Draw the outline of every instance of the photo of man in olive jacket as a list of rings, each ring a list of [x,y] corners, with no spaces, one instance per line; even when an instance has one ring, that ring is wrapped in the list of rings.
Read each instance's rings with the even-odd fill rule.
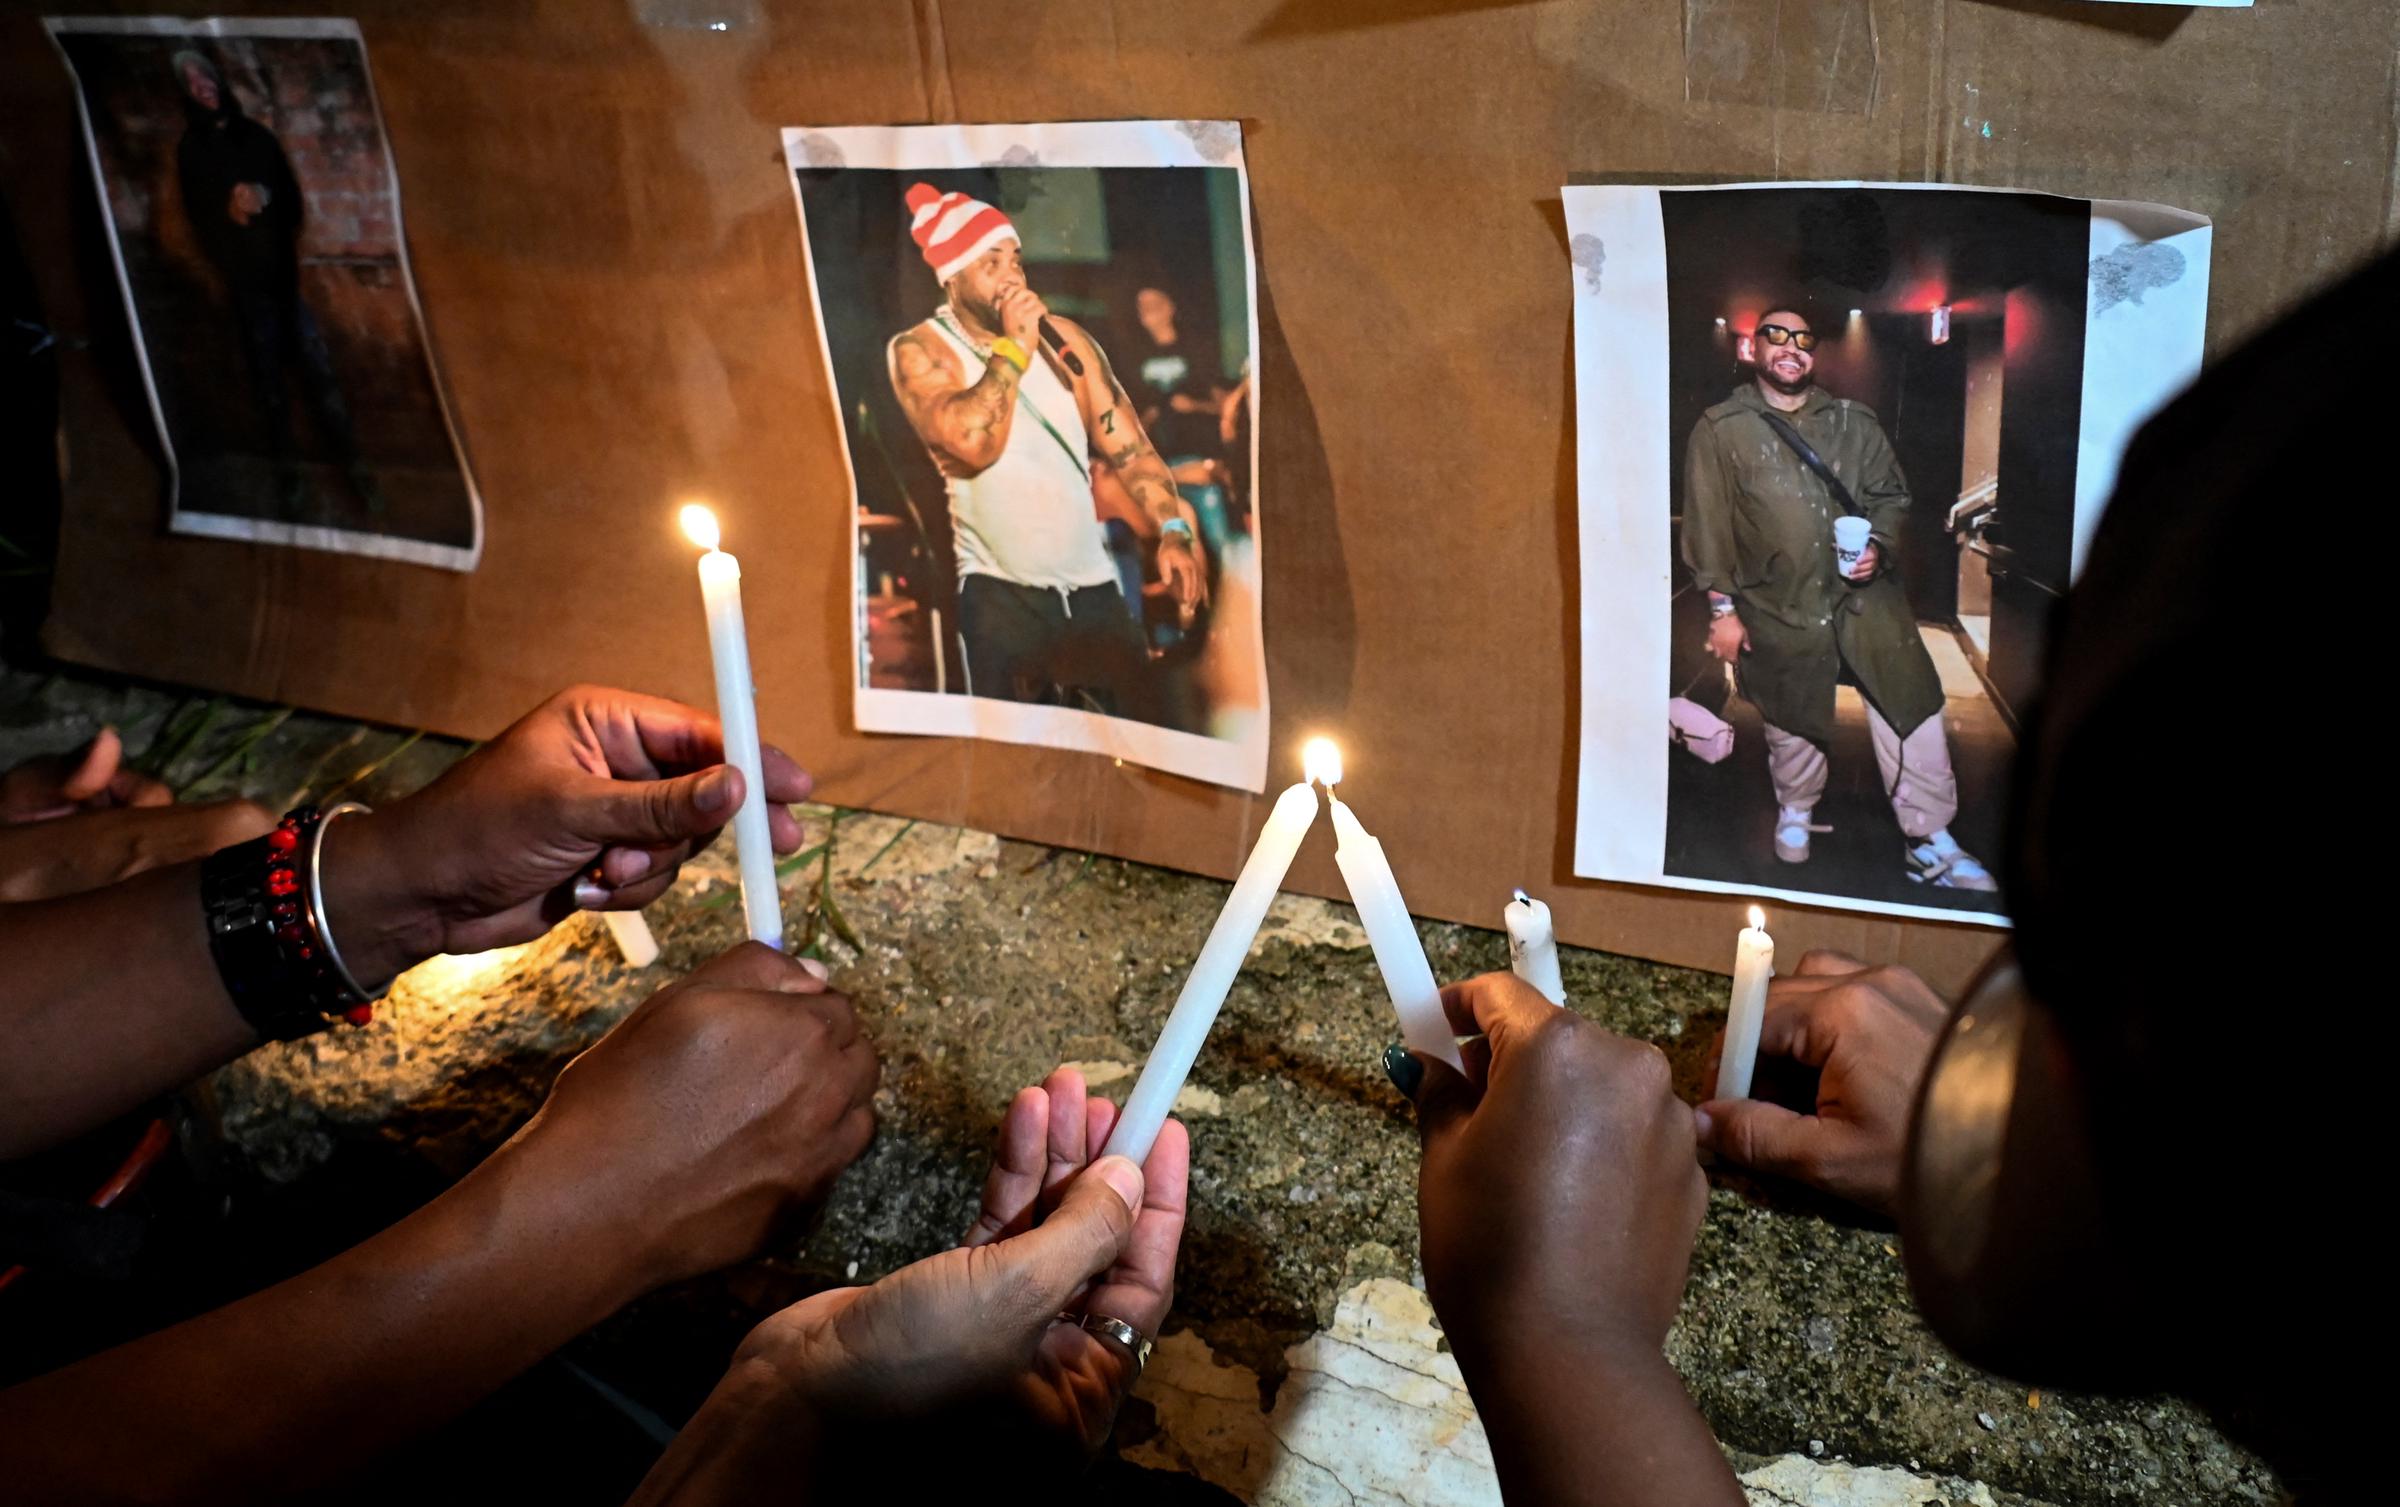
[[[1704,413],[1688,438],[1682,556],[1710,604],[1708,652],[1737,669],[1740,690],[1761,712],[1777,804],[1773,849],[1786,864],[1808,861],[1816,805],[1826,790],[1838,684],[1846,673],[1864,698],[1874,752],[1900,833],[1909,877],[1934,887],[1989,892],[1998,888],[1990,872],[1951,837],[1960,799],[1943,719],[1944,691],[1899,578],[1897,553],[1911,496],[1892,446],[1872,409],[1825,393],[1814,382],[1816,336],[1806,318],[1789,308],[1765,313],[1753,334],[1752,377]],[[1869,538],[1847,570],[1837,557],[1835,523],[1847,515],[1866,519]]]

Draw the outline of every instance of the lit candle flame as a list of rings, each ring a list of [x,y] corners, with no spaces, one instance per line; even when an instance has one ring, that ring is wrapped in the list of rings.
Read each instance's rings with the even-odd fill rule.
[[[1342,756],[1338,746],[1330,738],[1318,737],[1309,740],[1302,749],[1304,781],[1325,785],[1329,789],[1339,784],[1344,774]]]
[[[1763,931],[1764,925],[1763,909],[1753,904],[1748,911],[1749,928]]]
[[[714,551],[719,547],[720,535],[718,524],[711,510],[700,503],[689,503],[681,509],[679,517],[682,529],[694,544],[706,550]]]

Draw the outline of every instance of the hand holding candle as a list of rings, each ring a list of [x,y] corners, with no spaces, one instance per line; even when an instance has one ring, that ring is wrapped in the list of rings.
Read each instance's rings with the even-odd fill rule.
[[[1773,975],[1773,941],[1764,928],[1762,911],[1754,905],[1749,909],[1749,925],[1739,933],[1727,1023],[1713,1099],[1748,1098],[1760,1042],[1767,987]]]
[[[1322,738],[1308,745],[1309,772],[1326,785],[1337,838],[1336,860],[1356,907],[1401,1025],[1403,1041],[1410,1050],[1441,1061],[1464,1074],[1464,1064],[1422,945],[1381,845],[1333,791],[1343,775],[1339,750]]]
[[[726,761],[742,772],[746,790],[732,822],[748,935],[779,951],[783,945],[783,924],[769,825],[754,688],[742,611],[739,561],[720,549],[717,521],[707,507],[692,503],[683,508],[680,521],[689,538],[704,550],[699,566]]]

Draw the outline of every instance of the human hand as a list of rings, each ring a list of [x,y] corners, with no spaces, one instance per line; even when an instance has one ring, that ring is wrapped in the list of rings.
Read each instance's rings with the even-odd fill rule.
[[[996,301],[1003,334],[1013,340],[1029,354],[1037,353],[1041,347],[1039,324],[1049,313],[1042,299],[1027,286],[1018,285],[1000,292]]]
[[[1915,973],[1897,966],[1871,967],[1841,954],[1819,950],[1805,954],[1793,975],[1770,981],[1761,1029],[1760,1053],[1794,1059],[1819,1071],[1814,1115],[1802,1115],[1774,1103],[1751,1099],[1717,1100],[1700,1105],[1696,1118],[1700,1144],[1727,1160],[1764,1172],[1787,1176],[1886,1215],[1894,1212],[1910,1114],[1948,1007]]]
[[[237,183],[229,195],[228,214],[239,225],[246,226],[250,220],[262,211],[268,202],[268,192],[263,185],[252,183]]]
[[[172,804],[173,794],[165,784],[124,764],[121,738],[113,727],[103,726],[83,748],[71,754],[35,757],[0,775],[0,825],[47,820],[77,812],[123,806],[152,807]]]
[[[1751,648],[1750,640],[1738,612],[1729,612],[1711,619],[1706,645],[1709,654],[1730,664]]]
[[[1164,533],[1160,538],[1155,557],[1161,581],[1172,592],[1183,625],[1188,626],[1207,599],[1207,571],[1204,557],[1192,540],[1177,533]]]
[[[744,779],[724,758],[717,720],[678,703],[605,688],[578,687],[556,695],[424,789],[382,810],[334,822],[325,839],[326,910],[345,959],[360,980],[380,980],[435,953],[470,953],[534,939],[575,909],[638,909],[672,886],[681,863],[705,846],[742,803]],[[812,782],[787,755],[770,744],[762,749],[771,841],[779,854],[798,849],[801,825],[782,804],[806,798]]]
[[[1861,551],[1859,557],[1844,574],[1849,581],[1861,584],[1871,581],[1880,571],[1882,562],[1878,543],[1871,538]]]
[[[562,1070],[540,1110],[503,1152],[507,1167],[535,1188],[572,1190],[578,1207],[612,1209],[645,1290],[746,1260],[803,1222],[874,1135],[872,1099],[881,1068],[847,998],[827,988],[823,966],[746,941],[654,995]]]
[[[1185,1215],[1189,1143],[1179,1123],[1167,1122],[1141,1171],[1123,1157],[1096,1159],[1116,1119],[1115,1105],[1087,1094],[1081,1075],[1063,1067],[1016,1096],[1006,1115],[978,1215],[958,1248],[903,1268],[872,1286],[820,1293],[768,1319],[746,1340],[736,1361],[767,1364],[811,1416],[895,1423],[946,1412],[939,1433],[991,1468],[979,1444],[1020,1457],[1029,1433],[1065,1457],[1079,1458],[1100,1447],[1139,1368],[1125,1347],[1059,1317],[1086,1313],[1115,1318],[1153,1339],[1171,1306],[1174,1271]]]
[[[256,803],[238,800],[198,805],[138,806],[80,811],[63,818],[0,826],[0,903],[49,899],[103,888],[149,870],[200,859],[218,850],[264,835],[277,824],[274,816]]]
[[[1425,1059],[1415,1094],[1424,1153],[1420,1177],[1421,1252],[1427,1290],[1463,1362],[1477,1369],[1511,1353],[1562,1345],[1640,1365],[1655,1362],[1680,1301],[1707,1192],[1694,1152],[1691,1112],[1673,1096],[1668,1062],[1656,1048],[1614,1034],[1550,1002],[1512,974],[1492,973],[1444,989],[1444,1005],[1457,1031],[1484,1033],[1483,1046],[1469,1052],[1467,1076]]]
[[[1224,396],[1219,411],[1219,434],[1222,442],[1229,445],[1235,442],[1250,390],[1250,381],[1246,378]]]

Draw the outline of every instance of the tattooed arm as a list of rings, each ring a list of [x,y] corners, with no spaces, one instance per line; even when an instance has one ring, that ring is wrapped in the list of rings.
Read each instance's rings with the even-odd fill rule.
[[[967,385],[958,360],[932,331],[921,325],[894,337],[889,349],[889,370],[895,393],[917,434],[933,452],[938,467],[948,476],[973,477],[996,463],[1007,442],[1022,373],[1010,360],[996,358],[988,362],[980,380]]]
[[[1053,319],[1068,344],[1085,355],[1083,376],[1074,383],[1093,443],[1101,459],[1141,509],[1159,527],[1181,520],[1183,531],[1161,533],[1157,555],[1160,578],[1173,592],[1186,620],[1207,598],[1207,576],[1189,509],[1182,500],[1166,464],[1147,435],[1132,402],[1097,343],[1082,328],[1065,319]]]

